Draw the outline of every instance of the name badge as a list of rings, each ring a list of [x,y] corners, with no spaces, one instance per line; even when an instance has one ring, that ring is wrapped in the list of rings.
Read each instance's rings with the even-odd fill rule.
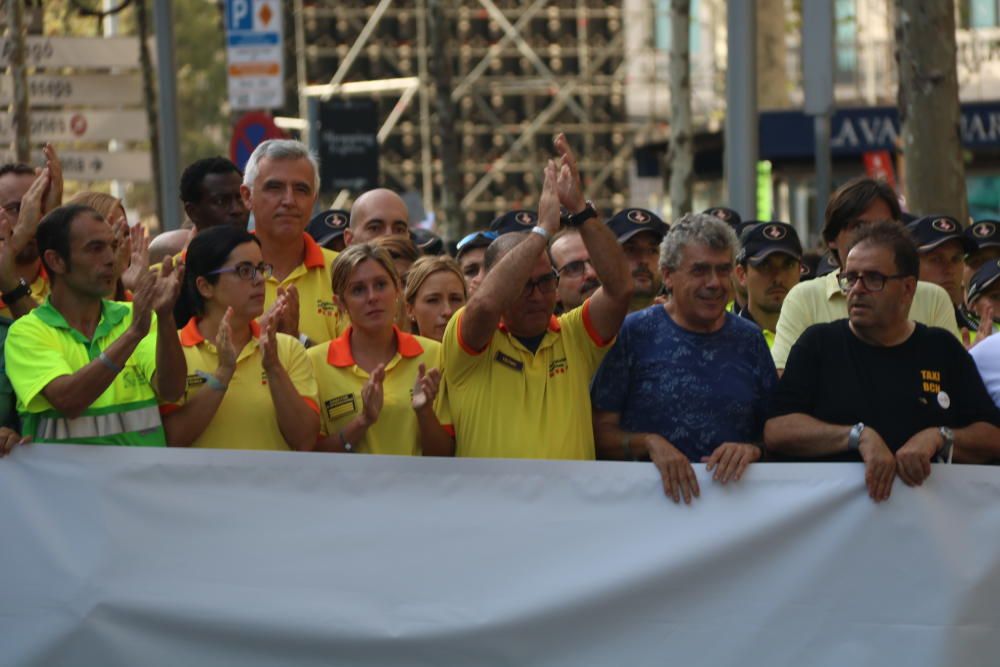
[[[357,412],[355,397],[352,393],[336,397],[329,400],[325,401],[324,406],[328,419],[333,420],[348,415],[353,414]]]
[[[516,371],[523,371],[523,362],[507,355],[502,352],[498,351],[495,357],[495,361]]]

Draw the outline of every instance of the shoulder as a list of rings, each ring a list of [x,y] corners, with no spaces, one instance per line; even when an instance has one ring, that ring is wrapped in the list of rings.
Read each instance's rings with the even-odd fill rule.
[[[726,311],[725,316],[726,322],[724,326],[729,334],[742,338],[754,338],[761,333],[761,328],[755,323],[748,319]]]
[[[918,300],[928,304],[939,305],[943,304],[951,309],[951,302],[946,291],[938,285],[933,283],[918,280],[914,299],[914,303]]]
[[[411,334],[414,340],[422,347],[424,354],[430,354],[435,355],[439,354],[441,347],[441,343],[433,339],[425,337],[419,335]]]
[[[55,327],[51,327],[43,322],[34,309],[30,312],[19,318],[9,325],[9,333],[11,337],[23,335],[28,332],[36,332],[41,330],[50,329],[54,332],[57,331]]]
[[[802,282],[800,282],[791,288],[787,296],[785,301],[810,301],[818,299],[825,299],[827,291],[826,276]]]
[[[813,324],[805,329],[797,342],[806,345],[813,343],[817,343],[823,345],[834,340],[843,339],[845,335],[849,335],[848,321],[845,319],[821,323]]]
[[[964,355],[966,351],[964,346],[956,339],[952,333],[945,329],[934,326],[929,326],[919,322],[915,322],[915,327],[914,334],[922,343],[933,347],[937,350]]]

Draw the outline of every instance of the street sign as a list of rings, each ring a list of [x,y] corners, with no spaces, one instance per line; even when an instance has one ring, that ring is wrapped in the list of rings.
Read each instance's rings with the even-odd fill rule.
[[[144,140],[149,138],[145,112],[137,110],[119,111],[102,111],[81,110],[75,111],[31,112],[30,117],[31,124],[30,135],[32,143],[50,142],[130,140]],[[9,113],[0,113],[0,142],[11,141],[14,136],[12,118]]]
[[[108,74],[55,76],[45,75],[32,75],[28,77],[28,92],[30,107],[47,106],[87,105],[104,106],[134,106],[142,103],[142,92],[140,76],[136,73],[117,75]],[[9,76],[0,77],[0,105],[8,105],[13,101],[13,82]]]
[[[148,151],[101,152],[97,151],[59,151],[59,156],[63,169],[64,176],[67,180],[86,181],[118,180],[136,182],[148,182],[152,179],[151,157]],[[44,164],[45,158],[39,150],[31,155],[31,163],[36,165]],[[0,162],[16,162],[15,154],[8,152],[0,152]]]
[[[139,43],[136,37],[70,37],[26,36],[26,64],[35,67],[114,68],[138,68]],[[8,66],[12,42],[6,38],[0,38],[0,67]]]
[[[235,110],[279,108],[284,105],[282,9],[279,0],[225,0],[225,13],[228,71],[228,88],[230,107]]]
[[[379,174],[379,154],[377,137],[379,117],[376,100],[363,98],[334,98],[320,105],[319,155],[322,191],[331,192],[343,189],[359,192],[377,187]]]
[[[262,112],[252,112],[243,115],[235,126],[230,146],[230,157],[240,170],[244,170],[246,164],[253,151],[259,144],[268,139],[280,139],[287,138],[286,134],[276,126],[273,119],[269,114]]]

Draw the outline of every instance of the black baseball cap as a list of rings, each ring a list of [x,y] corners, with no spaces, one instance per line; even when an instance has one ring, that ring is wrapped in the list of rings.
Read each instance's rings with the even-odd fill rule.
[[[528,210],[513,210],[505,213],[494,219],[490,224],[489,229],[500,235],[511,232],[517,232],[530,231],[537,223],[538,217],[536,212]]]
[[[741,248],[738,258],[739,263],[746,262],[754,266],[758,266],[772,254],[781,253],[789,255],[800,261],[803,253],[802,247],[795,228],[789,223],[773,221],[754,225],[745,229],[741,239]]]
[[[985,219],[974,223],[969,228],[965,230],[964,235],[968,238],[976,245],[976,249],[981,249],[989,247],[1000,247],[1000,220]]]
[[[429,230],[421,228],[411,228],[409,235],[411,240],[416,246],[422,255],[436,256],[445,253],[445,248],[443,240],[437,235]]]
[[[342,234],[349,224],[349,212],[338,209],[329,209],[314,216],[307,225],[306,231],[319,245],[323,246]]]
[[[969,283],[967,294],[967,301],[970,305],[987,289],[1000,278],[1000,259],[995,259],[987,262],[976,271]]]
[[[976,250],[976,244],[964,235],[961,225],[953,217],[942,215],[931,215],[919,218],[906,226],[914,240],[920,253],[928,252],[947,242],[955,240],[960,242],[966,254]]]
[[[704,214],[711,215],[725,222],[735,229],[739,227],[742,221],[742,218],[738,212],[733,209],[719,206],[720,207],[711,207],[702,212]]]
[[[648,210],[640,208],[627,208],[616,213],[605,223],[615,234],[620,245],[638,234],[644,232],[654,232],[661,240],[669,230],[669,225],[663,221],[660,217]]]

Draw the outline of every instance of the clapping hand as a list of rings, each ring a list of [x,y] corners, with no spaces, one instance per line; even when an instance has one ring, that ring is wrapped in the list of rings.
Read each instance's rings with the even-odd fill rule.
[[[440,370],[434,367],[427,372],[425,364],[421,363],[418,368],[418,374],[413,388],[411,404],[414,410],[419,411],[425,408],[432,406],[439,390],[441,377]]]

